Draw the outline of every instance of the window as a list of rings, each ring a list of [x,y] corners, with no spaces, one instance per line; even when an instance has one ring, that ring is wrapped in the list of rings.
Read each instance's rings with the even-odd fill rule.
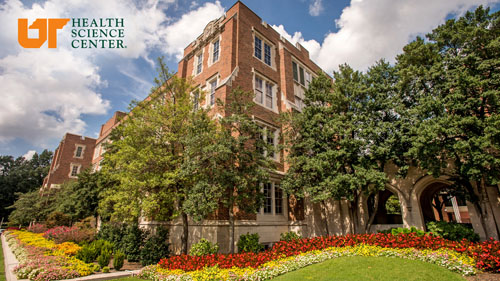
[[[262,41],[259,37],[255,36],[255,57],[259,58],[257,59],[262,59]]]
[[[196,74],[200,74],[202,71],[203,55],[203,53],[199,53],[201,54],[197,55],[197,59]]]
[[[255,75],[254,81],[255,95],[254,101],[257,103],[262,105],[270,109],[276,109],[275,106],[275,90],[274,88],[275,84],[259,76]]]
[[[261,213],[268,215],[268,214],[281,215],[284,213],[283,204],[283,193],[279,184],[273,182],[263,183],[263,188],[264,202]]]
[[[77,148],[76,154],[75,156],[79,158],[83,156],[82,155],[83,147],[79,146]]]
[[[265,214],[269,214],[272,213],[272,203],[273,199],[272,194],[272,184],[270,183],[265,183],[263,188],[264,196],[264,202],[263,211]]]
[[[258,103],[262,104],[263,102],[263,80],[259,77],[255,76],[255,101]]]
[[[210,86],[209,101],[209,105],[211,106],[215,104],[215,93],[217,86],[217,77],[209,82]]]
[[[77,164],[71,164],[70,167],[70,172],[69,177],[73,178],[78,177],[76,176],[80,173],[80,169],[81,165]]]
[[[271,66],[271,48],[268,44],[264,43],[264,61],[267,65]]]
[[[278,214],[282,214],[283,212],[283,194],[281,188],[279,184],[275,184],[274,187],[275,187],[274,191],[275,197],[275,213]]]
[[[75,151],[74,153],[74,157],[77,158],[83,158],[84,147],[86,146],[80,145],[76,145]]]
[[[218,39],[217,41],[213,42],[213,56],[212,63],[217,62],[219,58],[219,54],[220,42]]]
[[[195,111],[199,109],[199,91],[198,89],[194,91],[193,96],[193,110],[195,110]]]
[[[292,61],[293,77],[294,80],[297,81],[298,81],[298,67],[297,63],[296,63]]]
[[[273,66],[272,61],[272,44],[264,40],[257,36],[254,36],[254,56],[260,60],[263,60],[265,64],[272,67]]]
[[[308,87],[312,79],[312,73],[307,70],[306,68],[299,64],[294,61],[292,61],[292,65],[293,77],[294,81],[295,81],[306,87]]]
[[[259,136],[262,141],[268,145],[267,147],[273,148],[271,150],[267,150],[260,146],[260,145],[256,147],[257,151],[261,152],[264,156],[267,156],[276,160],[280,160],[278,158],[277,147],[278,143],[279,131],[278,129],[274,129],[266,126],[262,126],[261,129],[262,130]]]

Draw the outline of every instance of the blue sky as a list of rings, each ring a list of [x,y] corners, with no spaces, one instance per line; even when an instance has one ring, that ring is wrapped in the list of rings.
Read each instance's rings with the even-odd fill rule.
[[[170,69],[175,72],[183,48],[200,34],[207,23],[223,14],[236,1],[126,0],[71,0],[22,1],[16,0],[2,0],[0,4],[0,23],[3,28],[0,40],[0,155],[30,155],[35,151],[40,152],[44,149],[54,150],[66,131],[96,138],[101,126],[117,110],[126,111],[131,100],[145,98],[152,87],[155,74],[155,59],[159,56],[165,56]],[[348,63],[356,69],[364,70],[377,60],[383,58],[392,62],[403,46],[415,38],[428,32],[448,18],[456,17],[481,4],[492,7],[494,11],[498,10],[500,0],[356,0],[245,0],[245,4],[280,33],[294,43],[299,42],[309,50],[312,59],[328,72],[336,70],[339,64]],[[30,24],[37,18],[82,17],[93,18],[124,17],[126,49],[70,49],[70,27],[58,31],[58,49],[48,49],[46,44],[38,49],[23,49],[17,41],[17,18],[28,18]]]

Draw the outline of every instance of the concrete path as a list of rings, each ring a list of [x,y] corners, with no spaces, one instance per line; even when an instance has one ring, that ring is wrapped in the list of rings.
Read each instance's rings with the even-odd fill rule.
[[[19,263],[7,243],[4,235],[1,235],[1,240],[4,256],[6,281],[28,281],[28,279],[17,279],[16,275],[12,271]],[[133,276],[138,274],[140,270],[133,271],[121,271],[109,273],[105,273],[93,274],[88,276],[71,279],[66,279],[72,281],[76,280],[95,281],[108,280],[128,277]]]

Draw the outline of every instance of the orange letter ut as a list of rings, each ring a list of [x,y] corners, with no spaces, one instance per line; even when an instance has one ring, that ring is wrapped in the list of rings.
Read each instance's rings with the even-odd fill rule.
[[[40,48],[44,43],[47,39],[48,34],[48,48],[57,48],[57,30],[63,28],[70,19],[36,19],[33,24],[29,26],[29,29],[39,29],[38,38],[28,38],[28,20],[24,18],[25,19],[18,19],[18,41],[21,46],[25,48]],[[47,30],[47,20],[48,22],[48,33]]]

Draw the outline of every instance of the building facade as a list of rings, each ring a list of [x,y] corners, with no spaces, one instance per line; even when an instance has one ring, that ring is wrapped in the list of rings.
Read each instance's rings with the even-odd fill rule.
[[[45,177],[42,188],[52,188],[57,187],[67,181],[77,179],[79,173],[86,169],[91,167],[95,144],[96,144],[96,139],[68,133],[66,133],[55,151],[48,175]]]

